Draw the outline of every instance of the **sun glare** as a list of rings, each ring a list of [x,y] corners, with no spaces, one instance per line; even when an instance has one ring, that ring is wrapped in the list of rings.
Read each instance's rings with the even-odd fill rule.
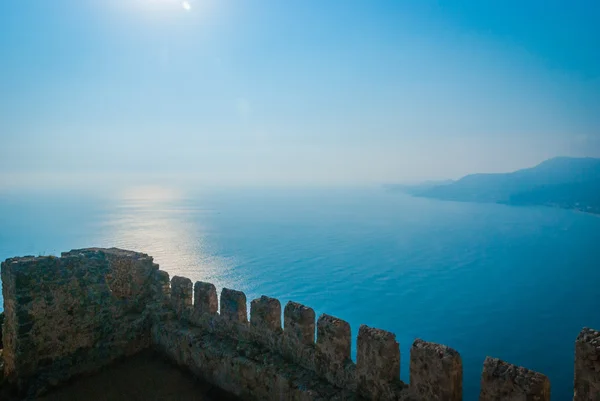
[[[133,0],[144,7],[145,9],[150,10],[162,12],[169,11],[181,11],[190,12],[195,5],[194,0]],[[201,5],[204,5],[205,1],[203,1]]]

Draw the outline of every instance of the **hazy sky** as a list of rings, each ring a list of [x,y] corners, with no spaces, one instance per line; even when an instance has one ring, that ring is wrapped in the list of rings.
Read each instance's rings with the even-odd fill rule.
[[[0,0],[0,179],[7,183],[65,183],[86,179],[155,179],[190,178],[206,184],[370,184],[456,177],[473,172],[507,171],[529,166],[556,155],[600,156],[600,2],[536,0],[470,1],[226,0]]]

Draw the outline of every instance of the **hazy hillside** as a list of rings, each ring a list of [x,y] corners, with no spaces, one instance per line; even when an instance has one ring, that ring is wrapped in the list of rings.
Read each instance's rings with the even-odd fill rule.
[[[415,184],[392,184],[384,185],[384,187],[387,191],[394,192],[401,192],[411,194],[417,194],[426,190],[436,187],[450,184],[456,181],[451,180],[440,180],[438,181],[426,181],[421,183]]]
[[[600,214],[600,180],[586,182],[563,184],[537,187],[529,191],[520,192],[512,195],[506,203],[516,205],[544,205],[575,209]]]
[[[434,198],[444,200],[480,202],[489,202],[524,205],[548,205],[600,213],[600,159],[592,158],[571,158],[561,157],[547,160],[534,167],[503,174],[475,174],[466,176],[459,180],[445,185],[438,185],[421,188],[413,187],[405,192],[418,196]]]

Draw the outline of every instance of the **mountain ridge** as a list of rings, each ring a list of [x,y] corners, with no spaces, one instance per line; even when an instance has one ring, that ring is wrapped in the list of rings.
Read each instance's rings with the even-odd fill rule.
[[[513,205],[542,205],[573,209],[594,213],[600,213],[600,158],[590,158],[557,157],[543,161],[535,166],[506,173],[477,173],[467,175],[458,180],[443,185],[421,186],[396,186],[394,189],[416,196],[452,201],[499,203]]]

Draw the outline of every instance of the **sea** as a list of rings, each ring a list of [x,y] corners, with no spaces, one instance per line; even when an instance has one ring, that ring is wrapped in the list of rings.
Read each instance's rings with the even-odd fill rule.
[[[474,400],[478,397],[483,360],[488,355],[544,373],[551,378],[552,400],[571,400],[573,384],[574,340],[584,326],[600,329],[600,216],[549,207],[515,207],[507,205],[448,202],[414,197],[377,188],[239,188],[183,189],[160,187],[133,188],[95,193],[44,190],[0,193],[0,259],[26,255],[58,255],[63,251],[86,247],[116,247],[149,253],[168,273],[214,283],[219,290],[224,287],[245,291],[248,300],[264,295],[278,298],[284,304],[291,299],[313,308],[318,316],[324,312],[350,322],[354,339],[361,324],[395,332],[401,348],[401,379],[409,381],[409,349],[416,338],[447,345],[461,353],[464,369],[464,400]]]

